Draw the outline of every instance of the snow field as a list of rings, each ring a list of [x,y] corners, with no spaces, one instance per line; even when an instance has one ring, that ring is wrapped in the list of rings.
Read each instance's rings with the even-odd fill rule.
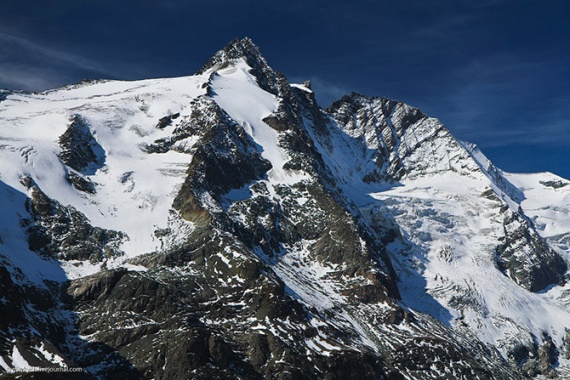
[[[93,226],[124,232],[127,236],[120,248],[126,256],[110,261],[110,265],[121,265],[128,258],[158,249],[164,243],[153,234],[156,229],[168,227],[172,202],[185,177],[185,173],[192,155],[173,151],[162,154],[149,154],[140,149],[143,145],[171,135],[175,125],[162,129],[155,128],[160,118],[180,112],[180,120],[190,115],[190,101],[206,93],[202,85],[208,78],[204,76],[190,77],[124,82],[111,81],[67,87],[39,94],[18,94],[9,96],[2,104],[0,111],[0,178],[10,188],[4,191],[20,194],[21,199],[29,191],[19,182],[22,176],[30,176],[46,195],[85,214]],[[96,141],[104,149],[105,161],[103,166],[84,176],[95,184],[97,192],[93,195],[80,192],[73,188],[66,179],[68,169],[59,158],[60,149],[58,140],[70,123],[70,117],[79,113],[86,121]],[[8,242],[27,241],[16,220],[27,214],[22,203],[10,203],[11,211],[3,216],[0,225],[0,233],[6,253],[11,253],[10,259],[16,267],[23,268],[32,281],[42,284],[41,280],[66,277],[75,278],[98,272],[100,265],[67,262],[62,266],[66,272],[64,276],[55,264],[39,265],[37,255],[22,247],[7,246]],[[191,138],[180,142],[188,152],[197,140]]]

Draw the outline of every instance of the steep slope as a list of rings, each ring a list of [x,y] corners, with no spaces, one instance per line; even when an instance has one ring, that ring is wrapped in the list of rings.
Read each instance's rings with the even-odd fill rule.
[[[527,202],[518,177],[498,171],[473,147],[456,141],[441,123],[400,102],[351,94],[322,111],[308,85],[293,85],[271,68],[250,39],[235,40],[211,58],[193,77],[130,82],[92,81],[39,94],[4,93],[0,111],[0,200],[4,211],[0,225],[1,283],[3,316],[0,327],[0,371],[29,366],[82,367],[84,377],[111,378],[425,378],[508,379],[567,372],[565,327],[570,321],[563,285],[566,273],[564,238],[569,229],[544,221],[552,212],[531,212],[546,207]],[[557,193],[563,187],[547,178]]]
[[[484,341],[493,344],[514,363],[520,363],[529,376],[539,371],[546,375],[552,371],[544,366],[537,370],[534,359],[538,345],[550,345],[553,338],[558,348],[565,344],[568,313],[548,297],[530,293],[564,282],[567,264],[537,233],[533,224],[518,205],[525,196],[478,152],[457,142],[437,120],[428,118],[409,106],[385,99],[368,99],[358,95],[342,98],[328,109],[332,117],[326,129],[316,123],[313,129],[325,157],[333,157],[331,164],[345,181],[344,190],[348,198],[356,202],[364,218],[372,227],[391,224],[399,230],[387,249],[398,272],[403,303],[417,310],[425,312],[458,330],[467,327]],[[367,159],[357,163],[352,171],[344,163],[359,150],[365,152]]]

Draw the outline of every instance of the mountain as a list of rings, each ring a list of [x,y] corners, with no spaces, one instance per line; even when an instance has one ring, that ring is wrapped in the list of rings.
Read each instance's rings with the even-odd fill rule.
[[[27,368],[22,378],[175,379],[239,378],[244,379],[519,379],[570,375],[570,287],[567,283],[570,253],[570,182],[551,173],[511,174],[496,168],[473,144],[457,141],[437,119],[426,116],[418,109],[394,100],[350,94],[321,109],[309,84],[294,84],[270,67],[251,39],[235,40],[212,57],[194,76],[136,81],[87,81],[42,93],[0,92],[0,370],[8,379]]]

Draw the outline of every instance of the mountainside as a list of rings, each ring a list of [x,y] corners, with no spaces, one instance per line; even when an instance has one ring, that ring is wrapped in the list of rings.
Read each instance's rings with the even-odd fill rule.
[[[66,373],[64,378],[183,379],[239,378],[244,379],[516,379],[570,375],[570,287],[567,283],[570,245],[570,182],[550,173],[510,174],[497,169],[473,144],[457,141],[439,121],[400,101],[350,94],[323,110],[317,103],[309,83],[293,84],[269,66],[251,39],[235,40],[212,57],[194,76],[136,81],[88,81],[41,93],[0,91],[0,373],[28,372],[23,378],[36,378],[30,368],[82,368],[82,372]]]

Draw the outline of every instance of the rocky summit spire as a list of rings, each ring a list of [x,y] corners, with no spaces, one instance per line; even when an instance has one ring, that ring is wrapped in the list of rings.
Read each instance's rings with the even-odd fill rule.
[[[233,40],[225,47],[212,56],[195,74],[198,75],[209,72],[213,73],[224,68],[231,66],[240,60],[244,60],[251,68],[251,73],[255,76],[260,87],[269,92],[276,94],[278,93],[278,74],[270,67],[258,48],[250,38],[246,37],[241,40],[237,38]]]

